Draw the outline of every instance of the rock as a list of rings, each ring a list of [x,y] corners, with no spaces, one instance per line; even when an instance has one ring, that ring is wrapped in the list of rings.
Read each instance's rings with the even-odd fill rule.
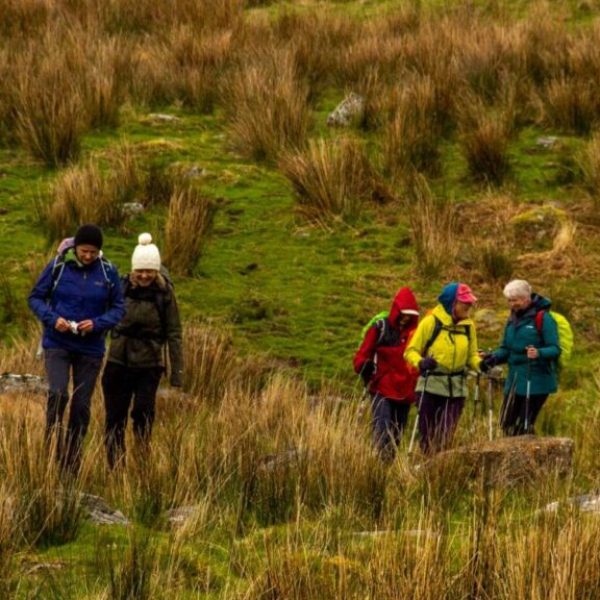
[[[541,147],[545,149],[552,149],[557,143],[559,139],[555,136],[541,136],[536,139],[536,144]]]
[[[600,514],[600,494],[586,494],[580,496],[569,498],[563,503],[559,501],[555,501],[546,505],[543,510],[545,512],[557,512],[563,504],[567,506],[575,508],[583,512],[595,514]]]
[[[548,203],[531,209],[517,215],[510,220],[515,236],[521,250],[529,250],[540,251],[552,249],[555,237],[562,227],[568,220],[568,216],[566,212]]]
[[[122,205],[122,210],[125,217],[131,218],[143,213],[145,209],[144,205],[138,202],[127,202]]]
[[[89,520],[95,524],[104,525],[129,525],[130,521],[125,517],[121,511],[109,507],[105,500],[99,496],[91,495],[93,494],[82,493],[80,496],[81,505],[86,512]]]
[[[363,114],[365,105],[365,101],[363,97],[351,91],[350,93],[334,110],[327,118],[326,122],[328,126],[334,126],[345,127],[349,126],[352,122],[361,118]]]
[[[37,394],[47,393],[47,384],[45,379],[40,376],[29,374],[25,374],[3,373],[0,377],[0,393],[7,393],[16,394],[20,393]]]
[[[198,165],[194,165],[183,173],[183,177],[187,179],[195,179],[205,177],[207,173],[206,169]]]
[[[24,575],[32,575],[38,573],[39,571],[43,571],[47,572],[51,570],[60,570],[64,568],[66,563],[57,561],[54,562],[28,563],[24,565]]]
[[[165,516],[167,520],[172,526],[177,527],[181,526],[188,522],[198,518],[201,514],[202,508],[198,505],[191,505],[189,506],[183,506],[165,511]]]
[[[494,311],[490,309],[482,309],[476,311],[474,315],[474,319],[479,329],[493,332],[502,329],[506,320],[506,311],[504,311],[503,315],[499,315]]]
[[[443,471],[456,470],[456,475],[466,479],[483,475],[489,483],[495,486],[505,487],[534,481],[548,475],[552,476],[556,474],[563,476],[571,471],[574,443],[568,438],[526,436],[502,438],[480,444],[457,448],[442,452],[431,458],[425,465],[428,472]]]
[[[273,471],[279,466],[286,465],[292,463],[298,463],[303,455],[298,449],[293,448],[280,452],[266,455],[260,458],[258,469],[260,471]]]
[[[159,123],[176,123],[181,121],[180,118],[173,115],[162,113],[152,113],[148,115],[149,120]]]

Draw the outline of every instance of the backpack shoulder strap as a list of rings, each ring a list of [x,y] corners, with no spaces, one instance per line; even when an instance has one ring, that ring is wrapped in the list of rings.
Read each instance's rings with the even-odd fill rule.
[[[64,254],[57,254],[54,259],[53,262],[51,274],[51,284],[49,292],[47,296],[47,300],[50,300],[57,286],[65,268],[66,262]]]
[[[378,333],[376,344],[378,347],[381,343],[385,337],[387,329],[387,318],[383,318],[377,320],[374,325]]]
[[[434,315],[432,315],[434,319],[434,328],[430,337],[426,343],[423,349],[423,356],[426,356],[430,348],[435,341],[439,335],[443,327],[441,320]]]
[[[544,345],[543,328],[543,324],[544,314],[547,312],[544,308],[536,312],[535,319],[535,326],[542,343]]]
[[[114,284],[108,275],[109,271],[114,271],[114,267],[112,263],[107,259],[103,255],[100,258],[100,263],[104,278],[109,288],[113,288]]]

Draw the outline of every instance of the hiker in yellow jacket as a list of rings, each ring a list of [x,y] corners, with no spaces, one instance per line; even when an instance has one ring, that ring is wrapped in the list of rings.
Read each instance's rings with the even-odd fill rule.
[[[416,389],[419,401],[418,410],[418,421],[421,449],[426,453],[436,452],[450,444],[463,409],[467,391],[466,377],[468,368],[479,369],[480,360],[474,323],[468,316],[476,297],[465,283],[450,283],[444,287],[438,299],[439,303],[419,324],[404,354],[405,360],[421,370]]]

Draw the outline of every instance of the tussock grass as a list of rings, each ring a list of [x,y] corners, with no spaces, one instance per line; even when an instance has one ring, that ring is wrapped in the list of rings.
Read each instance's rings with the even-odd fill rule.
[[[25,61],[20,65],[16,76],[14,98],[15,137],[34,157],[53,167],[66,164],[78,158],[81,147],[81,138],[86,124],[85,102],[81,91],[71,74],[65,58],[55,46],[50,46],[36,65],[32,60]]]
[[[40,201],[38,209],[40,216],[45,223],[49,237],[53,240],[59,240],[70,235],[81,223],[96,223],[101,226],[121,224],[123,220],[122,195],[127,189],[121,186],[121,181],[116,178],[110,179],[102,174],[98,165],[91,161],[84,165],[70,167],[57,179],[53,185],[50,198]]]
[[[551,79],[541,91],[540,96],[542,119],[545,124],[567,131],[572,131],[578,134],[587,134],[597,124],[600,117],[600,108],[599,87],[594,79],[574,77],[559,76]]]
[[[418,273],[424,277],[438,277],[455,259],[458,252],[458,245],[455,210],[448,200],[434,196],[425,178],[417,174],[413,178],[408,188],[405,206],[408,213],[411,227],[411,235],[415,251],[415,267]]]
[[[505,115],[487,109],[476,99],[471,100],[467,99],[461,107],[460,128],[461,147],[467,161],[470,174],[477,181],[496,186],[502,185],[510,171],[510,162],[508,152],[511,130],[510,119]]]
[[[276,50],[258,54],[252,59],[242,62],[239,68],[232,72],[225,83],[222,100],[230,112],[229,136],[236,150],[246,157],[258,160],[276,160],[284,149],[301,148],[305,142],[309,124],[309,117],[307,100],[308,88],[298,77],[293,55],[289,51]]]
[[[434,83],[430,77],[416,78],[399,93],[397,109],[386,131],[383,151],[386,171],[394,181],[405,181],[414,171],[435,175],[441,173],[440,157],[441,123],[437,110],[436,97],[437,91]]]
[[[165,226],[165,239],[163,251],[163,261],[174,274],[191,274],[200,256],[205,236],[211,225],[214,212],[214,203],[194,188],[188,187],[177,187],[170,199],[167,220]]]
[[[600,206],[600,134],[596,133],[591,138],[584,147],[577,158],[577,162],[581,171],[584,185],[592,198],[596,207]]]
[[[327,220],[337,216],[351,220],[359,215],[364,204],[371,196],[376,180],[376,175],[360,143],[353,138],[344,138],[337,140],[327,141],[322,139],[310,142],[306,151],[298,154],[288,154],[280,160],[280,169],[292,184],[297,195],[299,206],[308,216],[317,220]]]

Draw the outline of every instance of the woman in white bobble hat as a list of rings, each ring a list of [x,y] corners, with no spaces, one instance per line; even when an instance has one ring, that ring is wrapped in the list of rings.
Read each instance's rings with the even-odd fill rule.
[[[126,315],[111,334],[112,340],[102,381],[106,413],[105,440],[109,465],[112,468],[125,458],[125,433],[130,407],[134,434],[140,448],[145,449],[149,440],[154,419],[156,394],[161,377],[165,370],[164,349],[168,347],[171,371],[170,382],[172,386],[181,387],[183,362],[181,327],[178,309],[173,287],[161,268],[160,254],[149,233],[142,233],[132,255],[132,272],[123,278],[122,284],[126,307]]]

